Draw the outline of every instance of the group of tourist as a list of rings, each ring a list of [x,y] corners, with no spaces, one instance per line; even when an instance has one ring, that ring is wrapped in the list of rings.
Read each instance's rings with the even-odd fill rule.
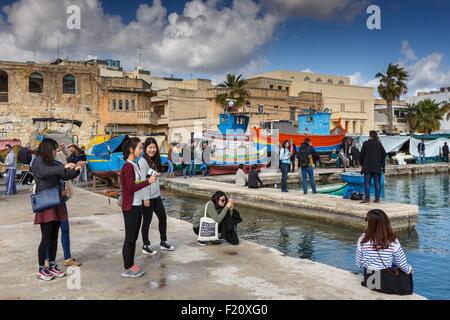
[[[122,277],[131,278],[142,277],[146,272],[134,262],[137,240],[141,232],[143,241],[142,254],[153,255],[158,253],[157,248],[152,247],[149,240],[149,228],[154,211],[159,220],[160,250],[174,251],[174,245],[167,240],[167,217],[161,195],[159,181],[162,168],[158,146],[155,138],[147,138],[144,144],[137,138],[130,138],[123,143],[123,155],[126,161],[121,170],[121,205],[125,228],[125,237],[122,250],[123,262]],[[60,205],[35,213],[35,223],[40,225],[42,235],[38,250],[39,270],[37,274],[38,279],[47,280],[63,277],[65,273],[56,263],[58,232],[60,227],[64,235],[64,222],[67,222],[67,237],[68,235],[68,215],[66,203],[69,194],[64,184],[77,177],[85,165],[83,161],[63,163],[57,160],[62,151],[60,146],[52,139],[44,139],[39,146],[31,166],[31,170],[36,181],[36,193],[51,188],[58,188],[62,200]],[[366,215],[367,227],[366,232],[358,239],[356,253],[356,264],[364,270],[364,280],[361,284],[369,287],[370,276],[373,272],[396,271],[412,276],[413,270],[407,261],[401,245],[390,225],[389,218],[382,210],[370,210]],[[200,210],[193,216],[193,234],[198,235],[202,217],[207,216],[216,222],[222,239],[234,245],[238,245],[237,225],[243,220],[234,203],[224,192],[217,191],[205,205],[204,211]],[[371,131],[369,140],[364,143],[360,158],[363,172],[368,179],[379,180],[378,172],[383,170],[384,156],[384,149],[375,133]],[[309,167],[313,168],[312,157],[314,151],[307,138],[299,149],[300,166],[305,175],[310,173]],[[285,176],[293,150],[289,141],[284,141],[280,154],[281,166]],[[240,184],[246,183],[250,186],[253,177],[246,180],[245,173],[240,175]],[[66,249],[70,250],[70,241],[68,237],[63,241],[63,247],[66,259]],[[390,292],[382,287],[373,289],[383,292],[403,294],[401,292]],[[251,171],[255,171],[258,183],[263,184],[257,176],[256,166]],[[197,241],[199,247],[210,243]],[[68,265],[80,265],[74,258],[73,263]],[[284,178],[283,190],[286,191]],[[223,242],[217,241],[211,244]],[[239,170],[243,171],[242,165]]]

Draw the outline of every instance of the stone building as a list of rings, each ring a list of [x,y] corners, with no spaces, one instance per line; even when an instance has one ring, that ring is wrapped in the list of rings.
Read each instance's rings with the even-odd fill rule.
[[[409,133],[410,129],[409,124],[407,120],[407,114],[408,106],[405,101],[394,101],[392,105],[393,109],[394,133]],[[387,105],[385,99],[374,99],[374,120],[375,130],[382,132],[388,132],[388,120]]]
[[[105,61],[100,60],[80,61],[57,60],[51,63],[34,63],[8,62],[0,61],[0,137],[9,138],[20,138],[23,144],[28,143],[43,126],[50,130],[61,131],[67,130],[74,135],[80,144],[87,144],[91,136],[96,134],[113,133],[127,133],[135,135],[142,135],[150,131],[149,127],[156,122],[151,110],[151,98],[157,94],[151,89],[151,85],[142,79],[130,79],[117,72],[121,70],[120,66],[108,65],[111,60]],[[33,124],[35,118],[49,118],[64,119],[69,121],[81,121],[81,127],[66,125],[63,129],[61,123],[40,122]]]
[[[321,94],[322,98],[323,107],[332,111],[331,127],[336,126],[340,118],[342,121],[342,125],[346,127],[349,133],[366,133],[370,130],[374,129],[374,101],[373,99],[374,89],[370,87],[366,87],[351,85],[349,77],[345,77],[314,73],[278,70],[249,77],[249,79],[261,77],[267,77],[287,81],[291,81],[291,85],[288,91],[289,95],[295,97],[303,92],[307,92]],[[280,88],[286,90],[282,85],[278,85],[274,83],[271,88]]]

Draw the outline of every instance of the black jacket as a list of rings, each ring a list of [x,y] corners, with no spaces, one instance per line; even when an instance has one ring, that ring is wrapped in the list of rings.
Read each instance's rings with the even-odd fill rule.
[[[232,210],[227,212],[226,216],[225,217],[219,225],[219,231],[221,234],[221,238],[225,239],[228,242],[234,245],[240,244],[239,243],[239,241],[236,230],[236,226],[237,224],[242,222],[242,219],[238,210],[234,209]]]
[[[359,157],[360,162],[362,166],[362,173],[379,173],[384,170],[385,166],[386,151],[381,143],[377,140],[369,139],[363,143],[363,145]]]
[[[31,167],[32,174],[36,181],[36,193],[46,189],[60,186],[60,180],[68,181],[78,176],[80,172],[75,170],[69,169],[65,169],[63,164],[57,161],[54,161],[53,165],[49,166],[44,161],[39,155],[34,160]]]
[[[24,164],[29,165],[31,162],[32,158],[32,154],[30,149],[26,148],[21,148],[18,154],[18,162]]]
[[[448,145],[444,145],[442,149],[443,156],[444,155],[448,155],[449,153],[449,149]]]
[[[250,170],[248,177],[248,187],[251,188],[258,188],[258,187],[263,185],[263,183],[259,177],[258,172],[255,170]]]
[[[298,153],[297,152],[298,164],[299,168],[303,166],[303,165],[301,162],[301,152],[302,154],[303,150],[307,150],[306,151],[308,159],[307,165],[303,167],[309,167],[310,165],[310,161],[309,159],[311,156],[314,162],[314,157],[319,158],[320,160],[320,158],[313,147],[307,143],[303,143],[300,147]]]

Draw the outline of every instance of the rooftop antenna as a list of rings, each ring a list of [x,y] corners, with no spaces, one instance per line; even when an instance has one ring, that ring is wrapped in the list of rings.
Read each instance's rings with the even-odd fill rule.
[[[149,48],[143,47],[141,43],[139,43],[136,47],[138,51],[138,68],[142,68],[142,50],[147,49]]]

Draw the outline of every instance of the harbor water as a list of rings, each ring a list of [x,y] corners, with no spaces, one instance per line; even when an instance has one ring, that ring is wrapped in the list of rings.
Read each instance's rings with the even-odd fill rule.
[[[401,231],[398,236],[407,255],[408,261],[415,269],[414,284],[416,293],[431,299],[450,299],[450,230],[450,211],[449,174],[431,175],[386,178],[385,189],[385,201],[398,202],[418,205],[420,209],[419,220],[415,229]],[[238,232],[241,238],[275,248],[288,256],[316,261],[354,272],[361,272],[354,262],[356,242],[362,231],[303,218],[286,216],[280,213],[246,208],[241,208],[241,214],[244,220],[239,226]],[[194,212],[202,210],[206,200],[166,191],[164,195],[166,208],[168,215],[191,222]]]

